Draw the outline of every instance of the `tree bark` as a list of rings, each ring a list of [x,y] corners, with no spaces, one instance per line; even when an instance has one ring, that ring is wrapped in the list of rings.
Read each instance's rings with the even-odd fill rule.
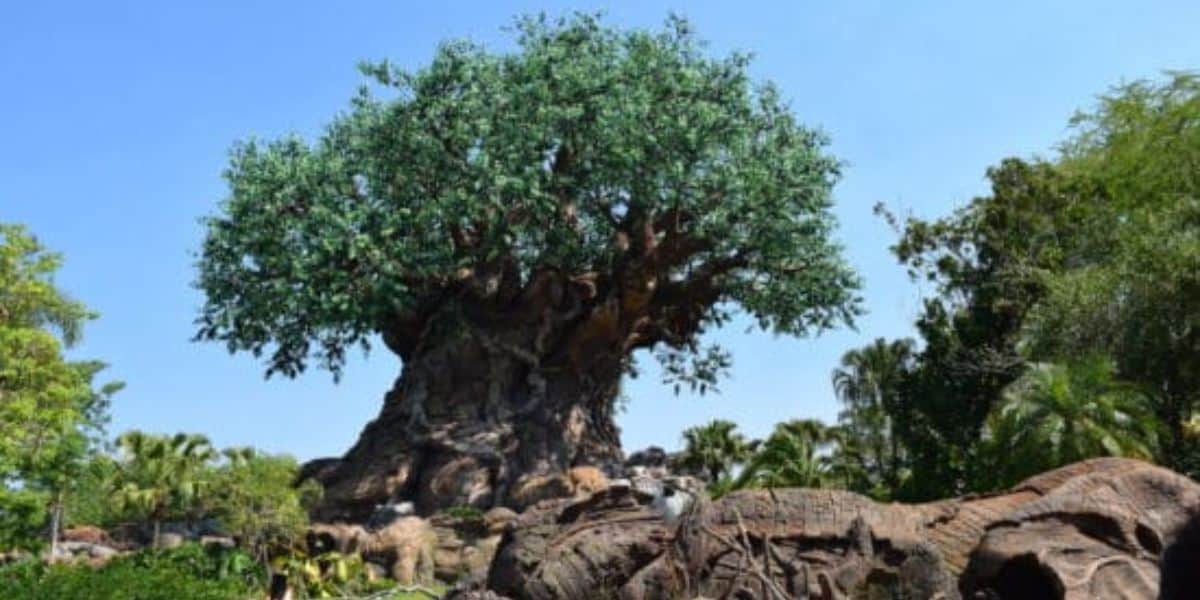
[[[572,466],[593,465],[609,470],[622,459],[613,408],[627,356],[618,339],[598,330],[593,317],[555,329],[552,320],[525,321],[523,326],[499,321],[477,322],[441,336],[427,333],[407,353],[402,373],[385,399],[379,416],[366,426],[356,443],[340,461],[320,460],[307,464],[301,476],[312,476],[325,486],[325,496],[313,516],[318,520],[363,522],[379,504],[412,501],[418,513],[427,514],[452,506],[488,507],[511,504],[511,493],[518,478],[561,473]]]

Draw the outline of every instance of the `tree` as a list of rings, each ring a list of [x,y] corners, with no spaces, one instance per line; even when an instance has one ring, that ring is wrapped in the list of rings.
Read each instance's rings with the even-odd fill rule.
[[[1135,387],[1115,381],[1111,362],[1101,356],[1065,365],[1039,363],[1006,389],[1004,401],[989,418],[984,440],[983,460],[987,468],[979,470],[984,480],[978,487],[984,489],[999,489],[1011,486],[1032,475],[1087,458],[1102,456],[1121,456],[1150,459],[1154,456],[1157,422],[1150,411],[1145,395]]]
[[[671,378],[686,385],[709,386],[727,360],[723,351],[700,348],[700,336],[741,309],[768,331],[800,336],[852,320],[858,309],[855,278],[832,239],[831,190],[841,166],[824,152],[825,135],[800,125],[774,86],[750,84],[746,55],[710,59],[686,22],[673,18],[663,33],[613,31],[589,15],[552,22],[540,17],[518,20],[516,52],[496,55],[465,41],[442,44],[428,67],[409,73],[382,62],[363,67],[383,94],[365,88],[314,144],[295,138],[237,144],[226,174],[231,193],[208,223],[196,282],[206,295],[196,337],[267,358],[267,374],[296,375],[313,362],[338,374],[351,347],[368,348],[374,334],[403,361],[403,372],[379,414],[342,461],[319,468],[329,507],[361,519],[378,502],[411,497],[422,512],[450,505],[503,503],[508,485],[520,474],[556,471],[574,464],[611,464],[621,456],[612,407],[634,351],[655,350]],[[457,489],[433,489],[432,481],[463,481]]]
[[[130,431],[120,436],[116,441],[123,454],[117,479],[116,500],[119,505],[141,517],[153,527],[152,546],[159,547],[161,523],[170,517],[192,517],[206,485],[208,464],[218,455],[206,437],[201,435],[179,433],[172,436],[147,434],[139,431]]]
[[[1026,315],[1046,296],[1046,276],[1103,249],[1086,243],[1076,232],[1086,226],[1086,206],[1104,201],[1093,182],[1068,177],[1051,162],[1009,158],[987,171],[992,194],[978,197],[949,217],[928,221],[910,218],[902,223],[883,209],[877,209],[903,232],[893,251],[914,279],[934,283],[938,294],[927,299],[916,325],[924,344],[902,386],[906,409],[892,417],[909,456],[913,474],[900,492],[904,500],[924,500],[968,492],[978,467],[977,452],[986,419],[1000,399],[1004,388],[1022,375],[1029,359],[1022,353]]]
[[[320,490],[311,479],[294,487],[298,472],[297,462],[292,457],[265,455],[248,448],[223,450],[225,461],[214,475],[213,488],[220,491],[213,500],[213,514],[218,517],[228,533],[238,540],[239,545],[261,562],[266,563],[271,550],[292,548],[301,539],[308,524],[307,508],[319,495]]]
[[[733,467],[747,459],[751,452],[751,446],[737,430],[737,425],[731,421],[716,419],[705,425],[689,428],[683,432],[685,447],[679,459],[681,465],[688,469],[705,473],[708,477],[710,484],[717,484],[731,473]]]
[[[820,454],[833,440],[827,427],[817,420],[795,420],[777,424],[774,431],[762,444],[750,459],[733,484],[733,490],[749,487],[805,487],[816,488],[825,487],[828,474],[828,456]]]
[[[864,489],[856,486],[849,489],[880,495],[888,495],[900,487],[907,461],[903,445],[896,429],[895,418],[907,409],[903,385],[914,367],[915,349],[913,340],[905,339],[889,342],[880,338],[865,347],[847,352],[832,376],[833,387],[845,408],[839,416],[840,436],[847,440],[847,444],[839,444],[839,448],[852,445],[855,452],[842,452],[841,459],[853,458],[866,480]]]
[[[1026,328],[1032,352],[1051,360],[1101,351],[1116,360],[1116,376],[1148,390],[1156,415],[1166,426],[1161,458],[1168,466],[1194,475],[1200,472],[1200,447],[1189,440],[1184,427],[1200,402],[1200,187],[1196,166],[1200,160],[1200,77],[1192,73],[1178,73],[1161,82],[1137,82],[1115,88],[1091,111],[1076,116],[1072,137],[1064,145],[1060,168],[1071,177],[1091,184],[1102,192],[1104,202],[1086,203],[1078,238],[1098,250],[1073,262],[1069,269],[1049,273],[1044,279],[1048,297],[1034,311]]]
[[[55,550],[63,504],[73,481],[92,450],[107,418],[107,397],[121,386],[113,383],[95,392],[91,380],[105,365],[94,361],[72,362],[64,358],[63,351],[81,338],[83,324],[96,316],[82,304],[70,298],[53,283],[53,275],[61,265],[62,256],[49,252],[20,225],[0,224],[0,538],[9,543],[27,543],[50,515],[49,539],[52,554]]]

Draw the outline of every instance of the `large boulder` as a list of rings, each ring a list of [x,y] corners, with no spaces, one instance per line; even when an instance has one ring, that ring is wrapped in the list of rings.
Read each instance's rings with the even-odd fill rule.
[[[1041,496],[1018,507],[991,524],[972,555],[961,584],[966,593],[980,597],[1062,598],[1068,600],[1096,598],[1157,598],[1159,593],[1160,565],[1165,548],[1188,523],[1200,505],[1200,487],[1192,480],[1162,468],[1131,461],[1111,459],[1088,461],[1029,480],[1019,487],[1039,489]]]
[[[488,574],[488,589],[511,598],[556,599],[610,597],[634,599],[696,597],[843,599],[848,598],[1080,598],[1091,597],[1156,598],[1164,552],[1180,564],[1197,552],[1200,524],[1192,537],[1179,533],[1200,505],[1200,484],[1156,466],[1128,459],[1095,459],[1046,473],[1003,493],[913,505],[878,503],[849,491],[784,489],[735,492],[713,503],[698,493],[672,526],[664,516],[662,499],[642,494],[630,486],[613,486],[583,499],[548,500],[534,505],[510,524]],[[1193,568],[1174,568],[1172,589],[1188,589]]]

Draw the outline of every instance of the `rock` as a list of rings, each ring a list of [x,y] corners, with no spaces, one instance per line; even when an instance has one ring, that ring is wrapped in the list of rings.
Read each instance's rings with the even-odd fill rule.
[[[1200,598],[1200,569],[1196,569],[1200,562],[1200,515],[1193,515],[1184,526],[1171,533],[1161,558],[1160,600],[1179,600]]]
[[[1071,477],[1049,488],[1044,482],[1056,483],[1044,475],[1026,482],[1022,486],[1048,488],[1042,496],[1021,505],[991,526],[973,553],[962,581],[965,594],[997,594],[1001,597],[1045,597],[1046,593],[1065,600],[1092,598],[1158,598],[1159,561],[1169,540],[1186,526],[1200,503],[1200,486],[1185,477],[1156,466],[1118,459],[1097,459],[1068,467]]]
[[[82,561],[94,567],[102,566],[122,553],[118,550],[107,545],[82,541],[61,541],[57,547],[57,553],[49,559],[55,562],[62,561],[73,562]]]
[[[492,591],[475,589],[456,589],[451,591],[445,596],[443,600],[511,600],[507,596],[503,596]]]
[[[368,581],[377,581],[385,578],[389,576],[388,570],[383,566],[373,562],[365,562],[364,564]]]
[[[101,544],[111,546],[113,542],[108,533],[101,528],[89,525],[84,525],[64,529],[60,536],[60,540],[64,542],[85,542],[93,544]]]
[[[594,493],[601,490],[605,489],[609,486],[608,479],[604,473],[599,468],[592,466],[577,466],[567,470],[567,478],[573,495],[578,497]]]
[[[200,537],[199,543],[204,546],[218,546],[224,548],[233,548],[237,545],[234,539],[226,536],[215,536],[205,535]]]
[[[26,560],[32,559],[33,555],[27,551],[19,549],[0,552],[0,565],[3,565]]]
[[[160,549],[172,549],[180,547],[187,541],[183,534],[172,532],[166,532],[159,535],[157,546]]]
[[[360,551],[369,560],[380,560],[385,564],[391,564],[392,578],[402,585],[411,585],[419,581],[431,581],[434,576],[434,547],[437,542],[437,537],[429,522],[418,517],[409,516],[400,518],[384,528],[367,536]]]
[[[305,535],[310,555],[334,551],[345,554],[359,553],[368,562],[375,562],[385,566],[391,577],[401,584],[410,585],[420,581],[429,581],[433,579],[435,566],[433,553],[438,538],[429,522],[419,517],[410,516],[399,518],[380,530],[370,532],[358,525],[339,523],[314,523]]]
[[[310,555],[317,555],[329,552],[337,552],[343,554],[350,554],[359,552],[370,535],[362,526],[340,523],[313,523],[306,533],[306,544]]]
[[[1200,484],[1161,468],[1130,459],[1094,459],[1036,476],[1005,493],[913,505],[878,503],[857,494],[836,490],[788,489],[739,491],[712,502],[695,487],[696,501],[681,509],[674,527],[631,488],[610,488],[580,500],[545,501],[520,514],[504,535],[488,575],[488,589],[514,598],[561,599],[608,597],[628,599],[717,597],[841,599],[848,598],[1075,598],[1116,597],[1153,599],[1158,593],[1161,561],[1164,597],[1188,597],[1198,573],[1190,558],[1200,554],[1200,523],[1190,520],[1200,511]]]
[[[555,475],[541,475],[527,476],[519,479],[510,494],[510,502],[516,510],[521,511],[539,502],[552,499],[567,498],[574,494],[570,480],[564,475],[559,474]]]
[[[92,558],[107,560],[119,555],[119,551],[111,547],[94,543],[88,550],[88,556]]]
[[[393,522],[397,519],[406,516],[411,516],[415,514],[415,507],[412,502],[404,501],[406,502],[390,503],[377,506],[375,511],[367,521],[366,528],[370,530],[380,529],[385,527]]]
[[[662,447],[655,446],[650,446],[642,450],[637,451],[629,455],[624,464],[627,471],[631,467],[639,466],[642,467],[659,467],[664,468],[668,466],[669,456]]]
[[[487,511],[484,515],[484,524],[489,534],[494,535],[502,534],[509,524],[517,518],[517,513],[510,509],[503,507],[496,507]]]

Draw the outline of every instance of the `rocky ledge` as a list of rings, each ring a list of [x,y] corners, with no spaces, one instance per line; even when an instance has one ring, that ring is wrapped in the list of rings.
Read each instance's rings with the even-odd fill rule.
[[[736,492],[711,503],[697,490],[675,490],[687,502],[664,503],[662,498],[619,483],[583,498],[548,500],[534,504],[507,526],[485,581],[452,593],[455,598],[593,599],[710,598],[937,598],[946,599],[1039,598],[1194,598],[1197,592],[1200,484],[1166,469],[1128,459],[1092,459],[1034,477],[1004,493],[911,505],[878,503],[854,493],[833,490],[781,489]]]

